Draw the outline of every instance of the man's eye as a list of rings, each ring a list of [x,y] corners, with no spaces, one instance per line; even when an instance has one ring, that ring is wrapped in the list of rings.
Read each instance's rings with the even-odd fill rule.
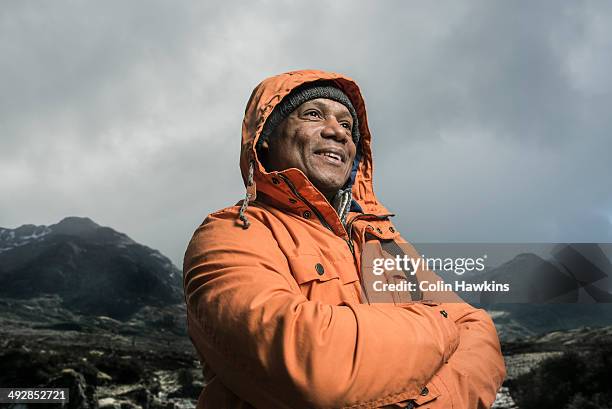
[[[316,118],[320,117],[320,114],[316,111],[308,111],[304,114],[307,116],[318,117]]]
[[[341,125],[345,128],[349,130],[353,129],[352,128],[350,124],[348,123],[342,123]]]

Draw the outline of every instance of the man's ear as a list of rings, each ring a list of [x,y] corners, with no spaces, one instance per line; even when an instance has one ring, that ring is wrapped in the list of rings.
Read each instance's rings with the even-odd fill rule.
[[[262,142],[259,146],[257,153],[260,162],[264,167],[268,172],[269,151],[270,147],[270,146],[268,137],[262,141]]]

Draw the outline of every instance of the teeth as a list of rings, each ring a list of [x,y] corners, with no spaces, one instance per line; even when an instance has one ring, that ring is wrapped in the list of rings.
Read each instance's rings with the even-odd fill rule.
[[[338,155],[333,153],[326,152],[322,154],[325,156],[327,156],[336,160],[340,161],[341,159],[342,158]]]

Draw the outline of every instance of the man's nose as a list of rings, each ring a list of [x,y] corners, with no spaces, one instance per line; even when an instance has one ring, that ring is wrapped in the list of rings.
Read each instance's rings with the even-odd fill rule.
[[[332,138],[342,143],[347,143],[350,137],[349,133],[347,131],[335,118],[331,117],[325,121],[325,126],[322,131],[322,136],[326,138]]]

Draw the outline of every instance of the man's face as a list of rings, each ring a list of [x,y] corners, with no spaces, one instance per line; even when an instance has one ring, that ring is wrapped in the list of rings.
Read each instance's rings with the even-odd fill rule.
[[[348,109],[342,104],[330,99],[319,98],[305,102],[290,114],[277,128],[275,132],[271,137],[271,144],[267,141],[263,142],[264,157],[269,171],[274,170],[278,171],[290,168],[298,168],[304,173],[315,187],[329,199],[344,185],[349,176],[356,153],[356,147],[352,137],[352,131],[353,119]]]

